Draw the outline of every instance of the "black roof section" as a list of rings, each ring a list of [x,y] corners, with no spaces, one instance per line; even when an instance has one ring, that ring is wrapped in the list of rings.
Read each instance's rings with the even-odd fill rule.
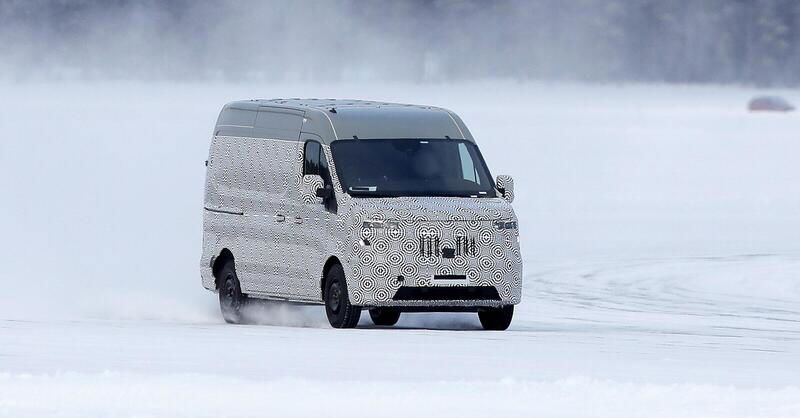
[[[249,100],[237,101],[226,104],[221,113],[214,134],[236,136],[250,136],[283,139],[296,139],[300,131],[318,135],[325,144],[340,139],[428,138],[442,138],[474,140],[468,129],[456,114],[440,107],[359,100],[331,99],[307,99],[292,98],[288,99]]]

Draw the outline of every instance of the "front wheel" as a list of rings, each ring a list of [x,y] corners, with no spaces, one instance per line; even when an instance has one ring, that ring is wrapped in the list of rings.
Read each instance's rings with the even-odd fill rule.
[[[485,330],[496,330],[500,331],[505,330],[509,327],[513,317],[514,307],[512,304],[498,308],[493,308],[482,310],[478,312],[479,319],[482,325]]]
[[[391,326],[395,325],[398,321],[401,313],[398,309],[388,308],[375,308],[368,310],[373,323],[380,326]]]
[[[361,307],[354,306],[350,303],[343,269],[341,265],[337,264],[330,268],[326,276],[325,297],[326,314],[332,327],[337,328],[354,328],[358,323],[361,312]]]

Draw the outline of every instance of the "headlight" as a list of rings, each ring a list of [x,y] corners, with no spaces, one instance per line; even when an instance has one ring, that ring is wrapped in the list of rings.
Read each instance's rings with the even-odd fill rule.
[[[372,220],[363,221],[362,228],[372,228],[376,229],[381,228],[391,229],[395,229],[399,228],[399,223],[396,221]]]
[[[512,229],[517,229],[518,227],[517,222],[515,221],[495,221],[494,223],[495,227],[499,230]]]

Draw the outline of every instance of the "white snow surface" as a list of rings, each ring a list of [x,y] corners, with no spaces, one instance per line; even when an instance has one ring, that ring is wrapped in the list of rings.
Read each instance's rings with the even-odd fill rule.
[[[288,85],[115,83],[0,84],[0,187],[4,198],[0,210],[0,250],[5,255],[0,302],[0,416],[401,416],[423,416],[754,417],[798,417],[800,408],[800,114],[752,114],[745,111],[747,99],[763,92],[748,88],[632,85],[608,86],[488,81],[465,84],[302,84]],[[232,326],[221,321],[213,294],[201,288],[199,273],[204,165],[218,108],[232,99],[273,97],[343,97],[440,105],[458,112],[475,136],[493,173],[515,177],[525,268],[523,301],[508,332],[484,332],[473,314],[408,314],[393,328],[373,327],[365,313],[357,330],[332,330],[321,308],[263,304],[254,308],[255,324]],[[800,101],[800,90],[770,92]]]

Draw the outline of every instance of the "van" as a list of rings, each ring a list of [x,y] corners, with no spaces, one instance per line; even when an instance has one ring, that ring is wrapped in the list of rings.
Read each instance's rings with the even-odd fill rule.
[[[437,107],[350,100],[308,99],[275,99],[230,102],[222,108],[215,127],[206,166],[201,273],[203,287],[218,293],[222,315],[229,324],[242,321],[243,308],[250,298],[324,305],[331,326],[338,328],[356,327],[362,310],[367,309],[374,325],[393,326],[403,312],[477,312],[484,330],[504,330],[510,325],[515,305],[521,302],[522,267],[517,218],[510,203],[515,199],[513,178],[500,175],[494,180],[470,132],[456,113]]]

